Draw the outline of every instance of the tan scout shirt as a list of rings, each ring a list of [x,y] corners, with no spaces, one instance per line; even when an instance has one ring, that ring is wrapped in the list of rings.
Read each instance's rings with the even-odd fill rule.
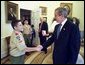
[[[25,25],[27,24],[23,25],[23,34],[31,34],[32,29],[30,25]]]
[[[10,55],[15,56],[20,56],[25,54],[25,49],[26,47],[24,39],[22,33],[17,31],[13,31],[12,36],[11,34],[10,45]]]

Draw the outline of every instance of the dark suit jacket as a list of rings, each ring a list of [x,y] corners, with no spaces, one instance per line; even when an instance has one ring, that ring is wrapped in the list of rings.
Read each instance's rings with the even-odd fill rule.
[[[47,40],[42,46],[44,47],[42,48],[46,48],[54,42],[54,46],[53,57],[53,63],[56,64],[75,64],[77,59],[80,47],[80,35],[79,28],[71,22],[67,20],[67,21],[64,25],[62,29],[58,38],[57,40],[57,24],[54,31],[52,37]]]

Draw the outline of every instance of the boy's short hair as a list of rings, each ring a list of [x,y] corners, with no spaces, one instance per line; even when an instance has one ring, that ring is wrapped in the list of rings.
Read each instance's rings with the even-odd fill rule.
[[[17,26],[18,23],[22,21],[20,20],[12,20],[11,25],[14,30],[14,26]]]

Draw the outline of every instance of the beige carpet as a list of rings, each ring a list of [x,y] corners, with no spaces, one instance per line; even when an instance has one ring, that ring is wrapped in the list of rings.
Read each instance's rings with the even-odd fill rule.
[[[32,52],[27,56],[26,54],[25,59],[25,64],[53,64],[52,59],[52,50],[50,46],[48,49],[48,50],[47,54],[44,54],[44,52]],[[8,56],[5,60],[5,62],[2,62],[2,60],[1,60],[1,64],[10,64],[9,58]],[[83,57],[84,59],[84,47],[81,47],[80,52],[80,53]],[[8,58],[8,59],[7,60],[7,58]]]
[[[31,57],[26,60],[25,64],[49,64],[48,60],[49,61],[51,61],[50,64],[52,64],[52,58],[50,58],[52,54],[51,55],[52,51],[51,53],[51,48],[48,48],[48,51],[46,55],[44,52],[36,52],[35,54],[31,55]],[[48,59],[49,58],[51,59]],[[45,61],[44,62],[44,60],[45,60]]]
[[[26,54],[25,59],[25,64],[52,64],[52,60],[51,55],[52,55],[51,46],[50,48],[49,46],[48,51],[46,54],[43,52],[32,52],[27,56]],[[1,64],[11,64],[8,56],[7,58],[3,59],[6,61],[1,61]]]

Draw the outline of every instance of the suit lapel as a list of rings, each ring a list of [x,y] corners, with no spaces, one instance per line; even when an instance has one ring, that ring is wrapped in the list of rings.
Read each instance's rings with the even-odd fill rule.
[[[68,23],[68,19],[62,28],[61,31],[59,35],[59,39],[66,31],[68,26],[67,27]]]

